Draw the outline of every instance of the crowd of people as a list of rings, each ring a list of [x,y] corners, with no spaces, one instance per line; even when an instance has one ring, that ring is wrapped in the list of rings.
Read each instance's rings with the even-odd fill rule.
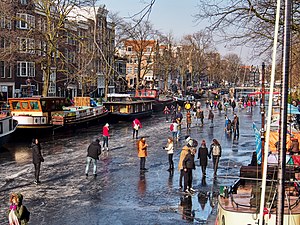
[[[200,127],[204,125],[205,114],[200,102],[194,103],[187,102],[183,107],[176,105],[166,106],[163,111],[165,115],[166,122],[170,122],[170,131],[173,135],[168,137],[166,145],[162,149],[166,151],[168,162],[168,171],[174,174],[174,160],[173,160],[175,148],[177,149],[182,139],[182,125],[186,123],[186,130],[187,134],[184,139],[184,145],[181,150],[178,164],[179,178],[179,186],[180,190],[186,193],[193,193],[193,172],[196,168],[195,163],[195,155],[199,161],[202,173],[202,178],[206,179],[206,170],[208,163],[208,159],[212,159],[214,171],[214,177],[217,176],[218,165],[222,151],[221,145],[217,139],[213,139],[211,144],[207,146],[206,141],[203,139],[197,151],[198,142],[190,136],[192,132],[192,120],[193,124]],[[107,155],[109,151],[110,128],[109,123],[104,123],[106,124],[102,128],[102,135],[90,143],[87,149],[85,169],[85,174],[88,179],[91,164],[93,167],[93,176],[97,178],[97,162],[104,151]],[[141,173],[147,172],[146,163],[148,145],[145,136],[139,136],[139,131],[142,127],[142,123],[136,117],[132,122],[132,138],[137,140],[137,155],[139,159],[140,169]],[[22,206],[22,194],[13,194],[10,201],[12,204],[9,211],[9,218],[10,224],[27,224],[29,219],[23,219],[22,212],[22,208],[27,208]],[[45,161],[42,155],[41,146],[38,139],[34,138],[31,144],[33,164],[34,164],[34,184],[40,184],[40,175],[41,163]],[[233,124],[232,131],[235,137],[239,135],[239,123],[237,115],[234,114],[233,122],[229,122],[228,116],[225,119],[225,124],[226,132],[229,123]],[[210,127],[213,126],[214,115],[213,108],[208,110],[207,120],[210,120]],[[182,112],[186,109],[186,113]]]
[[[174,147],[179,141],[181,137],[181,131],[184,117],[185,118],[186,130],[187,136],[185,136],[185,143],[181,151],[178,164],[179,176],[179,189],[187,193],[192,193],[195,191],[192,186],[193,172],[196,168],[195,163],[195,156],[197,156],[202,172],[202,179],[206,179],[206,170],[208,163],[208,159],[212,159],[214,179],[216,178],[220,158],[222,154],[222,148],[220,143],[215,137],[207,147],[206,140],[203,139],[198,149],[196,148],[198,144],[196,140],[191,138],[191,126],[193,119],[195,127],[203,127],[205,118],[209,119],[209,128],[214,127],[214,111],[219,110],[223,110],[228,114],[228,106],[232,107],[232,112],[233,116],[231,121],[226,113],[225,118],[225,125],[224,132],[229,135],[233,134],[233,141],[239,138],[239,118],[235,112],[236,104],[235,100],[230,100],[224,99],[223,102],[215,100],[206,100],[205,105],[206,111],[199,102],[191,102],[187,101],[182,107],[177,104],[176,108],[173,104],[169,109],[166,105],[163,111],[166,117],[166,123],[171,119],[170,129],[172,136],[168,138],[167,144],[164,148],[168,154],[169,166],[168,171],[174,171],[174,166],[173,157],[174,151]],[[184,116],[182,112],[184,109],[186,112]],[[205,117],[204,110],[207,114]],[[249,99],[244,99],[245,101]]]

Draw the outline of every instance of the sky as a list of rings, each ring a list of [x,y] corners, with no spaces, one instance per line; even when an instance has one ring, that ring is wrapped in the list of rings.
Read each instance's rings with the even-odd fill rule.
[[[150,20],[154,27],[156,29],[166,34],[172,32],[177,41],[179,41],[181,37],[188,34],[192,34],[205,28],[208,25],[202,22],[198,24],[194,21],[196,19],[192,16],[197,13],[198,8],[197,7],[198,0],[156,0],[154,6],[150,15]],[[106,9],[107,9],[111,12],[119,12],[119,16],[124,17],[128,17],[133,15],[138,12],[145,7],[145,2],[149,2],[151,0],[98,0],[99,4],[106,5]],[[216,45],[217,50],[224,56],[230,53],[234,53],[242,58],[243,63],[250,64],[254,64],[248,61],[250,57],[250,50],[244,47],[238,47],[234,49],[230,49],[226,48],[225,44]]]

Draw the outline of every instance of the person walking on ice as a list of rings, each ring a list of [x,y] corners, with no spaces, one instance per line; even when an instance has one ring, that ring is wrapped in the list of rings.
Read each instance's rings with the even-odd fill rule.
[[[101,148],[100,141],[101,140],[97,139],[95,141],[90,144],[87,150],[86,168],[85,171],[86,177],[88,177],[89,167],[91,162],[93,162],[93,174],[95,178],[97,175],[97,160],[99,160],[99,156],[101,153]]]
[[[213,126],[214,115],[212,111],[213,110],[209,110],[208,120],[212,121],[210,123],[210,128],[214,127]]]
[[[166,122],[170,121],[169,120],[170,108],[169,110],[168,106],[165,106],[164,110],[163,111],[165,115],[166,119]]]
[[[141,127],[142,129],[142,125],[140,121],[136,118],[137,119],[134,119],[132,123],[133,135],[133,140],[134,138],[138,139],[138,132]]]
[[[206,169],[208,162],[208,155],[209,157],[208,151],[208,147],[207,149],[205,140],[202,140],[201,146],[199,147],[198,152],[198,157],[196,157],[200,160],[200,164],[202,172],[202,178],[205,178],[206,176]]]
[[[220,158],[222,153],[222,149],[220,144],[217,139],[213,139],[213,142],[210,147],[209,158],[211,158],[211,156],[212,156],[214,172],[214,177],[218,176],[217,175],[218,166]]]
[[[32,149],[32,157],[35,170],[35,179],[34,183],[37,184],[41,183],[40,182],[39,178],[40,174],[41,162],[44,162],[44,159],[41,152],[41,146],[38,139],[36,138],[35,137],[32,141],[31,147]]]
[[[168,141],[166,147],[162,148],[167,151],[169,164],[169,169],[166,171],[172,172],[174,169],[174,165],[173,158],[174,150],[173,139],[170,137],[169,136]]]
[[[103,150],[105,150],[105,146],[106,146],[106,150],[107,152],[109,151],[108,144],[108,140],[110,136],[109,133],[109,125],[107,122],[104,127],[103,125]]]

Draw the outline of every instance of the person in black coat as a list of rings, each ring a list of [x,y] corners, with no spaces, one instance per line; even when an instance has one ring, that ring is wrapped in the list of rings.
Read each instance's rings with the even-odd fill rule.
[[[205,140],[202,140],[201,146],[199,147],[198,151],[198,155],[197,159],[200,159],[200,164],[202,171],[202,177],[206,177],[206,169],[208,162],[208,147],[207,149]]]
[[[101,145],[99,144],[100,140],[98,139],[94,140],[89,146],[87,150],[87,155],[86,168],[85,173],[88,178],[89,166],[92,160],[93,162],[93,174],[95,178],[97,175],[97,161],[99,158],[100,153],[101,155]]]
[[[184,189],[186,193],[194,192],[195,191],[192,187],[192,180],[193,176],[192,174],[192,170],[195,169],[194,156],[191,151],[189,148],[188,153],[185,157],[183,161],[184,179]]]
[[[39,177],[40,173],[41,162],[44,162],[44,159],[41,153],[41,147],[39,142],[37,138],[34,138],[31,145],[32,153],[33,162],[35,170],[35,179],[34,183],[36,184],[40,183]]]

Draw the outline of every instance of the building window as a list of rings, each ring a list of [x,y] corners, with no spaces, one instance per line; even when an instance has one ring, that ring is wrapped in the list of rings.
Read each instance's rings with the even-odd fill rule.
[[[7,18],[3,16],[1,16],[0,19],[0,28],[6,28],[11,29],[11,19]]]
[[[1,78],[5,78],[5,65],[4,61],[0,61],[0,76]]]
[[[5,28],[5,23],[6,25],[5,21],[5,17],[1,16],[3,17],[0,17],[0,26],[1,28]]]
[[[0,37],[0,48],[5,48],[5,38],[4,37]]]
[[[17,13],[17,19],[18,19],[16,24],[17,28],[22,29],[30,29],[35,28],[35,17],[31,15],[23,13]]]
[[[132,71],[132,67],[127,67],[127,74],[131,74],[133,70]]]
[[[35,43],[34,39],[28,38],[18,38],[19,42],[19,51],[25,53],[29,53],[34,54],[35,52]]]
[[[23,5],[27,5],[28,3],[28,1],[26,0],[20,0],[20,3]]]
[[[24,77],[35,77],[35,63],[33,62],[17,62],[17,76]]]
[[[8,64],[6,64],[5,67],[5,74],[7,78],[12,78],[12,66]]]
[[[152,47],[147,47],[146,49],[147,53],[151,53],[152,51]]]
[[[132,46],[128,46],[127,49],[128,52],[132,52]]]
[[[12,69],[11,65],[7,63],[4,61],[0,61],[0,78],[12,78]]]

